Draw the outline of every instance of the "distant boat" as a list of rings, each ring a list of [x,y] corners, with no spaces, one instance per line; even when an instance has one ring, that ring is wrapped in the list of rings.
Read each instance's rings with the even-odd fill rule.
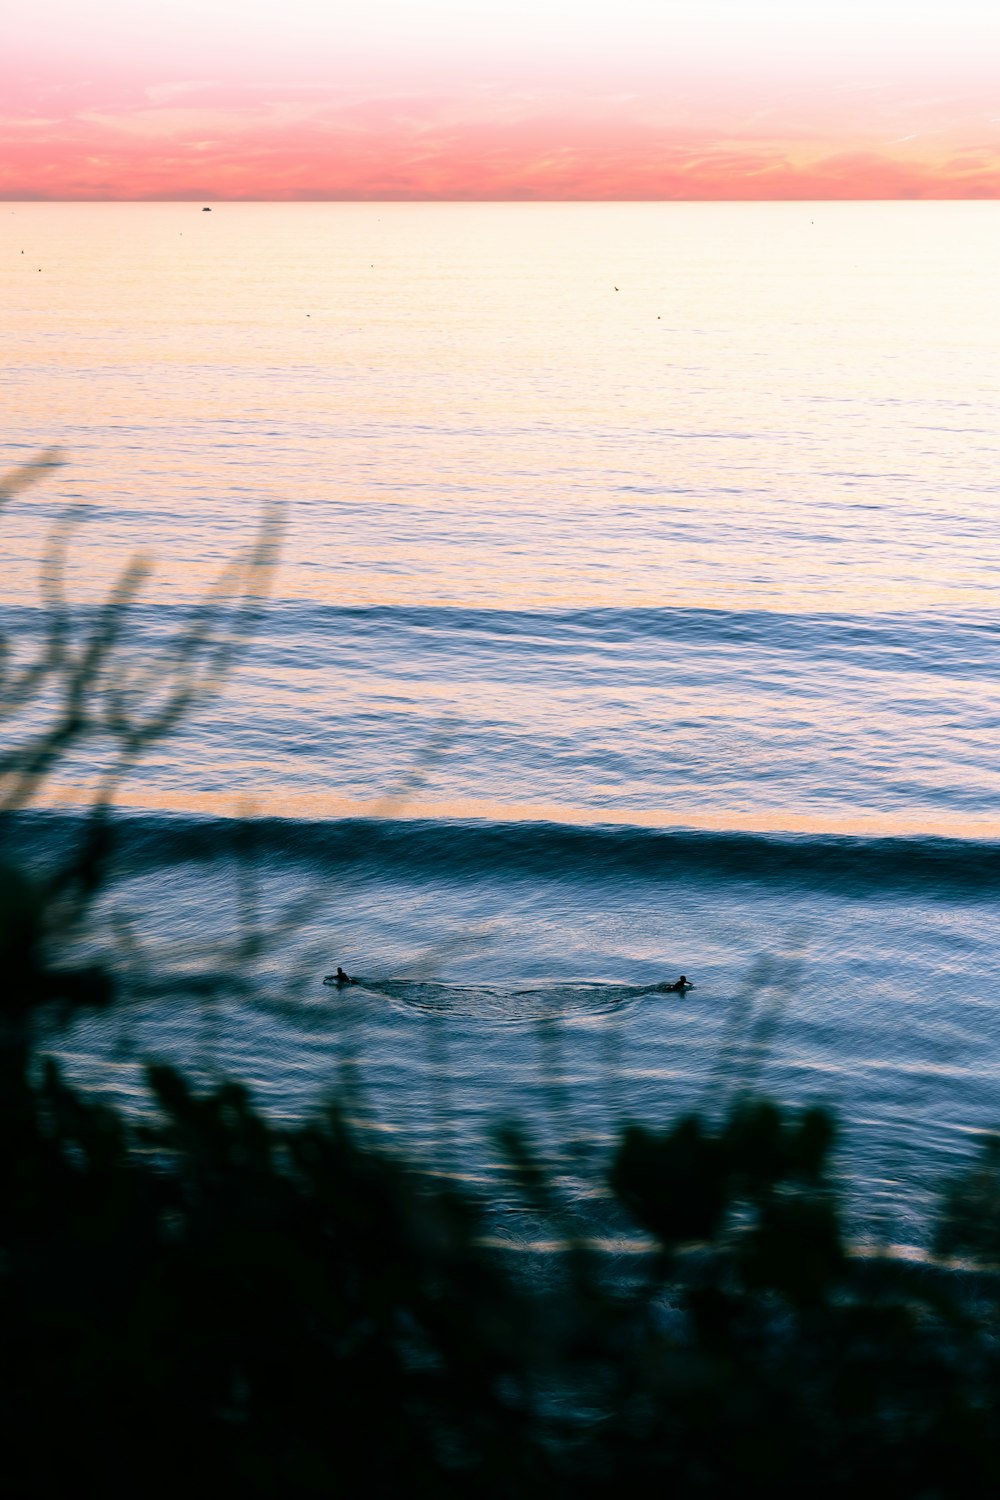
[[[206,206],[207,207],[203,207],[202,212],[211,212],[212,210],[211,208]]]

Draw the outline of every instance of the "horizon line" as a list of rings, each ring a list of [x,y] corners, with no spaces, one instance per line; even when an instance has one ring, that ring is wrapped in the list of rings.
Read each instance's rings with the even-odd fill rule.
[[[326,203],[361,204],[406,204],[427,203],[460,204],[535,205],[601,203],[614,204],[660,203],[665,204],[714,204],[773,203],[777,204],[864,203],[999,203],[1000,193],[1000,192],[960,194],[850,195],[831,194],[819,197],[791,195],[690,196],[584,197],[487,196],[403,195],[396,196],[312,195],[286,197],[272,196],[224,196],[211,193],[188,192],[176,195],[99,196],[89,195],[74,196],[34,194],[9,195],[0,191],[0,203],[15,204],[161,203],[166,204],[212,203],[222,205],[259,204],[312,205]]]

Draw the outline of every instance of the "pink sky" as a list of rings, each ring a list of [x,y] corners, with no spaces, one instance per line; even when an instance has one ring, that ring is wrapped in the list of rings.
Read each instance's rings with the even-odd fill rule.
[[[0,198],[387,199],[651,199],[1000,197],[1000,7],[975,0],[841,0],[792,5],[788,0],[589,0],[368,0],[363,12],[338,0],[145,0],[15,0],[0,59]]]

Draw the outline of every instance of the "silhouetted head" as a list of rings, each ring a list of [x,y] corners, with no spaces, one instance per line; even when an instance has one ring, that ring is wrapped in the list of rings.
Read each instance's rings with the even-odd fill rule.
[[[682,974],[679,979],[678,982],[679,985],[683,985],[687,984],[686,975]]]

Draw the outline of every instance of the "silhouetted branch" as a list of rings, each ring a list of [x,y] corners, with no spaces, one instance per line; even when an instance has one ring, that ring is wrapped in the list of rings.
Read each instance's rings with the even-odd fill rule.
[[[65,562],[73,531],[86,520],[79,508],[67,511],[53,529],[42,568],[41,587],[46,609],[46,638],[35,660],[15,675],[6,639],[0,659],[0,717],[9,719],[25,708],[46,712],[47,725],[0,755],[0,812],[22,808],[36,800],[56,765],[72,748],[104,734],[113,746],[95,801],[106,804],[130,766],[152,745],[169,734],[189,711],[219,689],[253,627],[273,576],[281,532],[281,515],[277,506],[266,508],[256,539],[225,567],[176,635],[148,651],[142,664],[134,665],[135,640],[125,636],[128,617],[153,569],[144,557],[133,558],[123,569],[76,651],[72,646],[72,611],[65,594]],[[12,498],[61,460],[54,449],[0,481],[0,502]]]
[[[100,763],[82,840],[49,876],[42,901],[53,924],[65,933],[85,910],[99,886],[111,842],[109,810],[123,777],[150,747],[173,731],[189,712],[219,690],[250,635],[269,590],[281,537],[281,508],[266,506],[256,537],[229,561],[174,634],[145,646],[137,663],[133,613],[153,569],[143,556],[133,557],[121,570],[103,603],[78,624],[66,590],[66,563],[75,533],[88,518],[80,506],[66,509],[51,529],[41,566],[40,589],[44,610],[44,637],[31,662],[16,664],[9,639],[0,637],[0,719],[16,741],[0,753],[0,815],[22,810],[43,798],[50,779],[67,756],[92,744],[100,750]],[[0,509],[63,460],[54,448],[0,480]]]

